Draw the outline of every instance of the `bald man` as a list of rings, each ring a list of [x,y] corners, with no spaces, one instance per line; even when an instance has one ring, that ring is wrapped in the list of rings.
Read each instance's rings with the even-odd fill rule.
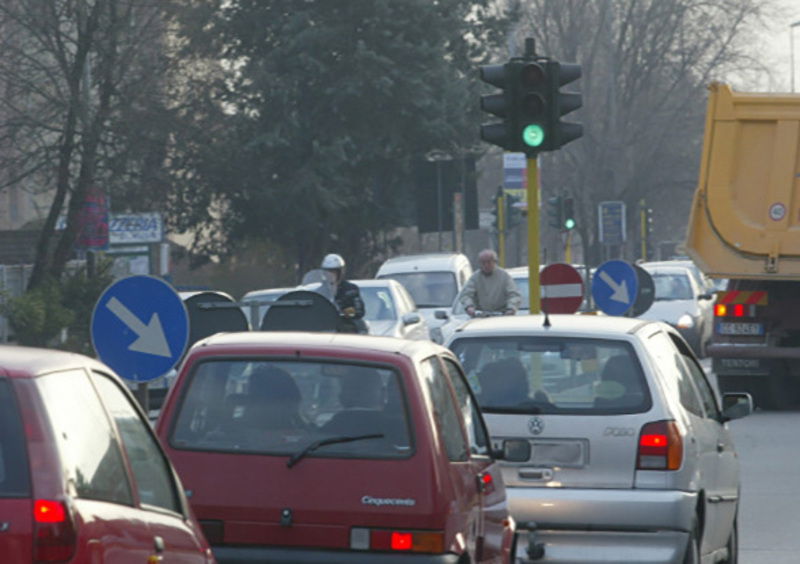
[[[497,266],[497,255],[492,249],[485,249],[478,254],[479,270],[474,273],[468,281],[461,293],[460,301],[468,315],[475,316],[477,311],[492,313],[502,313],[508,315],[514,315],[521,304],[521,296],[511,276],[503,269]]]

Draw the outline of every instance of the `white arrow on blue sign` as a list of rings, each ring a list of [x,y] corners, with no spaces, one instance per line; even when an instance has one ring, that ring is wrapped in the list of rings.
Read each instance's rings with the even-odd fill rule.
[[[626,262],[619,260],[612,260],[604,263],[597,268],[592,280],[592,296],[598,308],[608,315],[624,315],[635,303],[638,293],[638,276],[633,266]]]
[[[113,283],[104,291],[94,308],[91,325],[92,344],[99,358],[123,378],[139,382],[145,382],[159,377],[170,371],[181,358],[187,346],[189,331],[188,315],[183,301],[175,290],[164,281],[155,277],[138,275],[124,278]]]

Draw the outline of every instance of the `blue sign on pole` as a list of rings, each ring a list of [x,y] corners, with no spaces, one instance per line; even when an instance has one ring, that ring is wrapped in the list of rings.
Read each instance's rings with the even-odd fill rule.
[[[621,201],[607,201],[600,203],[598,208],[599,218],[598,226],[599,230],[599,241],[604,244],[611,245],[621,245],[626,239],[626,210],[625,203]]]
[[[604,263],[597,268],[592,280],[592,296],[598,308],[606,314],[619,316],[624,314],[635,304],[638,294],[639,286],[637,273],[633,266],[626,262],[619,260],[612,260]]]
[[[184,303],[176,291],[167,283],[156,277],[137,275],[120,279],[106,288],[95,306],[91,323],[91,336],[93,346],[99,358],[123,378],[137,382],[145,382],[163,376],[175,366],[182,356],[187,345],[189,330],[188,316]]]

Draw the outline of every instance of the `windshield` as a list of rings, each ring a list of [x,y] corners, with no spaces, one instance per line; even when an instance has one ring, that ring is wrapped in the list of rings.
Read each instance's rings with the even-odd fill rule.
[[[379,287],[365,287],[361,286],[360,292],[365,305],[365,318],[370,321],[397,320],[397,311],[389,288]]]
[[[655,290],[655,300],[685,300],[693,298],[690,282],[688,275],[684,274],[652,274]]]
[[[460,358],[482,410],[491,413],[519,413],[523,414],[554,413],[585,414],[633,413],[646,411],[651,405],[650,398],[638,360],[631,346],[627,342],[595,339],[514,337],[510,336],[489,338],[461,338],[453,342],[451,347]]]
[[[455,274],[451,272],[443,271],[441,272],[418,272],[389,274],[381,277],[394,279],[401,283],[411,295],[418,307],[422,308],[439,307],[450,307],[455,299],[458,289]]]
[[[391,369],[362,365],[316,361],[273,361],[262,358],[252,359],[207,361],[199,365],[187,381],[188,387],[170,438],[171,444],[177,448],[283,455],[293,455],[315,442],[335,437],[377,434],[382,436],[359,441],[333,443],[317,449],[307,456],[375,458],[402,458],[410,456],[412,449],[404,399],[398,374]]]

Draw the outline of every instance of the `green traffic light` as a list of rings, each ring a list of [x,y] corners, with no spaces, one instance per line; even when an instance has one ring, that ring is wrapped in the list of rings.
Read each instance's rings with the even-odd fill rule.
[[[539,147],[544,141],[545,134],[543,128],[537,124],[530,124],[524,128],[522,135],[523,140],[525,144],[531,147]]]
[[[575,225],[575,220],[571,218],[569,218],[565,220],[564,226],[567,230],[571,230],[574,229]]]

